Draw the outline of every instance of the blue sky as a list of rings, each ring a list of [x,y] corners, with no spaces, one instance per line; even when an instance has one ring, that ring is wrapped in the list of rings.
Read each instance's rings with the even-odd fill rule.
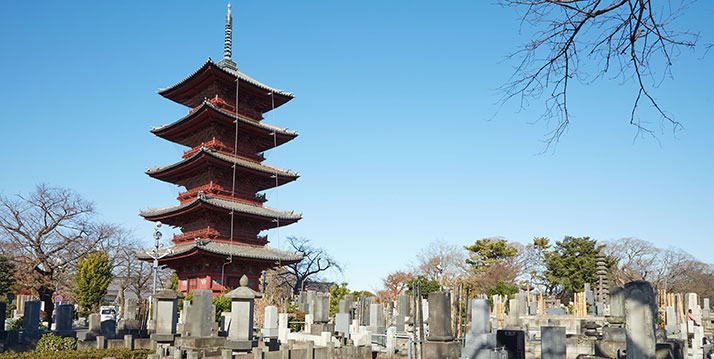
[[[602,241],[634,236],[662,247],[677,246],[710,263],[714,244],[714,189],[712,94],[714,53],[681,53],[675,65],[673,77],[653,93],[685,128],[674,135],[654,117],[651,121],[660,141],[636,136],[636,129],[628,124],[630,107],[635,96],[632,83],[603,80],[588,86],[575,85],[570,96],[573,122],[554,152],[540,155],[544,135],[551,129],[545,122],[532,123],[542,111],[540,102],[521,112],[511,103],[498,110],[498,88],[509,78],[513,64],[503,57],[529,38],[529,28],[520,29],[515,11],[484,1],[427,2],[423,1],[370,1],[348,2],[234,2],[234,59],[242,71],[271,86],[294,92],[297,98],[265,117],[266,122],[299,131],[299,138],[266,154],[267,163],[301,172],[300,180],[268,193],[268,206],[302,212],[305,218],[297,224],[268,232],[272,246],[283,246],[286,235],[308,237],[346,265],[345,275],[333,277],[355,289],[377,289],[388,272],[405,268],[419,250],[435,239],[463,246],[490,235],[527,243],[533,236],[590,236]],[[0,138],[4,151],[0,190],[5,195],[30,191],[39,182],[71,188],[95,202],[104,220],[124,225],[149,244],[153,225],[137,216],[140,209],[175,204],[178,187],[145,176],[145,168],[177,162],[185,148],[151,135],[148,127],[169,123],[183,116],[187,109],[156,94],[156,89],[171,86],[198,68],[209,56],[218,61],[222,56],[225,2],[39,2],[0,2],[0,99],[2,106]],[[702,31],[702,43],[713,42],[711,20],[714,10],[699,1],[681,21],[689,29]]]

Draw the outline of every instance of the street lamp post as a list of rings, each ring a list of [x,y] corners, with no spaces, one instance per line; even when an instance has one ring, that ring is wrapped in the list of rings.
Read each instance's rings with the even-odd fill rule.
[[[160,259],[171,253],[171,251],[161,254],[159,250],[161,246],[160,241],[162,234],[160,231],[161,226],[162,226],[161,222],[156,222],[154,234],[155,245],[153,250],[149,254],[152,259],[153,257],[153,294],[155,295],[157,291],[158,274],[158,270],[159,260]]]

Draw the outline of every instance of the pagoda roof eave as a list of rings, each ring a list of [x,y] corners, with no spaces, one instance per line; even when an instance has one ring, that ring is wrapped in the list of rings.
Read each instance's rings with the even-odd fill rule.
[[[257,246],[240,243],[235,243],[205,240],[200,240],[174,245],[160,249],[159,255],[164,257],[159,262],[189,257],[200,252],[224,256],[228,255],[241,258],[268,261],[279,261],[283,264],[290,264],[298,262],[304,258],[304,253],[280,250],[264,246]],[[152,255],[153,249],[147,249],[136,252],[136,255],[139,260],[152,260]]]
[[[283,211],[263,206],[254,205],[242,202],[219,198],[199,193],[196,199],[176,205],[160,208],[152,208],[140,211],[140,215],[148,220],[161,220],[168,217],[191,210],[193,208],[201,205],[210,207],[221,210],[233,211],[244,214],[271,220],[277,219],[278,221],[282,221],[286,225],[296,222],[302,218],[302,214],[289,211]]]
[[[275,103],[275,108],[285,103],[294,98],[293,93],[274,88],[262,83],[239,71],[226,67],[217,65],[210,57],[201,67],[185,78],[174,85],[157,91],[158,94],[166,98],[173,100],[172,98],[174,94],[180,92],[180,90],[184,85],[201,76],[206,70],[213,69],[232,77],[239,79],[248,84],[268,93],[272,93],[283,98]]]
[[[158,136],[162,136],[167,135],[170,131],[191,120],[200,114],[203,110],[211,110],[220,115],[226,116],[234,121],[239,121],[240,123],[247,124],[256,128],[267,131],[267,132],[294,138],[298,136],[298,132],[267,124],[246,118],[242,116],[234,114],[218,108],[205,99],[198,107],[182,118],[172,123],[150,128],[150,132]]]
[[[159,178],[163,174],[186,166],[196,161],[203,155],[208,155],[214,158],[231,165],[235,164],[239,167],[262,173],[271,176],[276,175],[290,180],[294,180],[300,177],[298,173],[272,166],[236,157],[222,153],[204,146],[187,158],[173,164],[146,169],[145,173],[152,177]]]

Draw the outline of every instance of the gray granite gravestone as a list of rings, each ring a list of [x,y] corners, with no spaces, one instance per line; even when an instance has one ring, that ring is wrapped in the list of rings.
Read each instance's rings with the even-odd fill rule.
[[[566,338],[565,327],[541,326],[541,359],[566,359]]]
[[[215,320],[215,316],[212,302],[213,298],[213,292],[210,290],[194,290],[189,311],[188,332],[190,337],[207,337],[211,336],[212,327]]]
[[[264,311],[263,327],[261,330],[264,338],[278,338],[278,310],[276,306],[267,306]]]
[[[490,359],[492,351],[496,346],[496,335],[490,333],[490,308],[488,299],[472,299],[470,303],[471,311],[471,330],[466,336],[465,345],[462,351],[461,358],[472,359]]]
[[[655,320],[657,316],[656,300],[654,292],[650,283],[645,281],[635,281],[625,284],[624,290],[625,306],[626,350],[627,359],[655,359],[655,349],[656,345],[655,328]]]

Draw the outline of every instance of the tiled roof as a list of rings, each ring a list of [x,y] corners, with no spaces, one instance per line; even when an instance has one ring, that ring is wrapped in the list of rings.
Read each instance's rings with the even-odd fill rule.
[[[171,246],[160,249],[160,255],[165,255],[164,258],[168,258],[190,252],[195,249],[206,251],[212,253],[224,255],[232,255],[238,257],[276,261],[295,262],[300,261],[304,256],[302,253],[275,249],[265,246],[256,246],[239,243],[233,243],[218,241],[203,241],[199,240]],[[145,260],[151,259],[152,248],[136,252],[138,258]]]
[[[240,122],[246,124],[272,132],[279,134],[293,137],[298,135],[297,131],[292,131],[287,129],[259,122],[242,117],[218,108],[212,104],[206,99],[200,106],[184,117],[170,124],[165,124],[158,127],[152,127],[150,131],[155,134],[164,131],[181,123],[189,119],[194,115],[199,113],[202,108],[207,107],[219,112]]]
[[[234,70],[227,67],[219,66],[213,62],[210,56],[207,61],[196,71],[178,83],[168,88],[161,89],[157,92],[160,94],[167,92],[179,86],[199,72],[207,66],[214,66],[219,69],[234,77],[236,77],[244,81],[260,88],[268,92],[270,92],[290,98],[295,98],[292,93],[270,87],[237,70]]]
[[[302,218],[301,214],[290,211],[282,211],[262,206],[252,205],[247,203],[214,197],[207,195],[203,195],[199,191],[199,196],[194,200],[177,205],[159,208],[151,208],[140,212],[141,216],[146,218],[166,215],[178,212],[192,207],[201,203],[228,210],[234,210],[235,212],[248,214],[267,218],[283,220],[298,220]]]
[[[200,149],[186,159],[173,164],[151,168],[145,171],[146,174],[151,175],[166,171],[180,166],[185,163],[189,162],[204,153],[211,156],[228,163],[237,165],[241,167],[251,169],[268,174],[272,175],[276,174],[287,177],[298,178],[299,174],[295,172],[264,164],[247,160],[222,153],[210,148],[202,147]]]

